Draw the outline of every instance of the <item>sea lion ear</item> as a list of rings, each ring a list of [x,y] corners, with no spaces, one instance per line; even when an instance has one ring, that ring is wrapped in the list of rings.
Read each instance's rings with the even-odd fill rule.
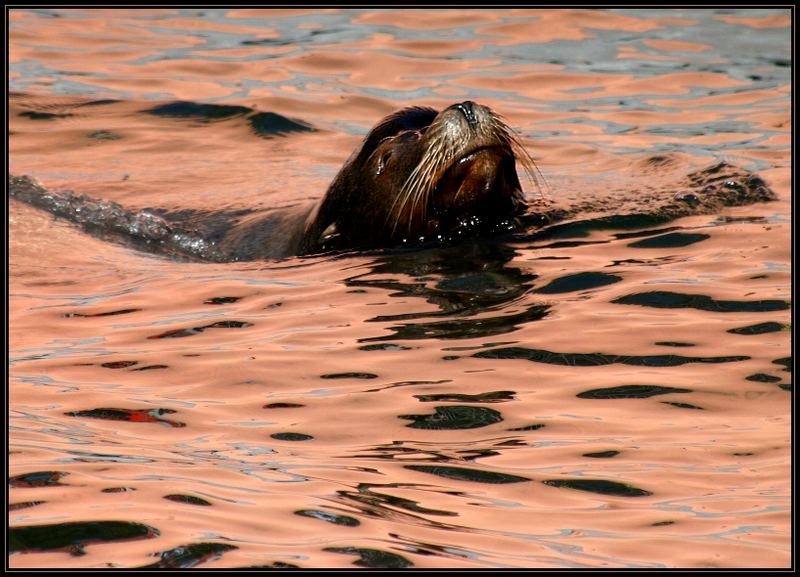
[[[352,159],[359,158],[363,163],[383,140],[406,131],[418,131],[426,129],[433,121],[438,114],[436,110],[426,107],[408,107],[391,114],[379,122],[368,134],[365,138],[360,149],[353,155]]]

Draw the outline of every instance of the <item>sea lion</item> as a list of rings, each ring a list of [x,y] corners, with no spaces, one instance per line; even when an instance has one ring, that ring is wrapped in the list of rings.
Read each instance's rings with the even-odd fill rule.
[[[443,240],[475,232],[487,232],[511,223],[526,207],[516,168],[518,158],[533,175],[534,164],[514,133],[490,108],[466,100],[448,107],[438,113],[434,109],[417,107],[403,109],[387,117],[373,129],[335,177],[326,194],[308,219],[299,252],[308,252],[323,248],[345,248],[365,246],[382,246],[435,239]]]
[[[116,203],[72,193],[53,194],[28,177],[9,177],[10,195],[77,223],[91,232],[169,255],[219,261],[268,259],[335,251],[447,242],[477,235],[489,235],[540,226],[582,214],[613,213],[634,198],[623,214],[646,214],[670,218],[716,211],[723,206],[771,200],[776,197],[759,177],[723,163],[686,175],[677,190],[622,192],[626,198],[596,196],[589,201],[560,207],[541,199],[537,202],[524,196],[517,172],[518,162],[541,192],[541,173],[515,134],[496,112],[471,100],[451,105],[440,112],[428,107],[408,107],[386,117],[373,128],[335,176],[324,196],[313,205],[265,214],[245,211],[209,213],[155,211],[130,211]],[[646,162],[648,167],[660,170],[671,160],[661,155]]]

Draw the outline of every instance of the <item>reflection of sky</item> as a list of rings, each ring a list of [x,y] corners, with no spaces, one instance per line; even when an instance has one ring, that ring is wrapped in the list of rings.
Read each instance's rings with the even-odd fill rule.
[[[179,10],[174,14],[155,15],[128,13],[124,14],[125,22],[135,21],[150,33],[199,39],[201,43],[188,47],[163,47],[157,53],[127,61],[131,65],[171,59],[192,59],[240,62],[291,57],[323,47],[344,52],[363,49],[346,46],[351,43],[366,42],[376,34],[390,35],[398,40],[480,40],[478,49],[449,56],[461,60],[499,60],[502,64],[487,71],[493,75],[503,74],[502,66],[556,64],[571,72],[614,74],[619,73],[645,77],[680,71],[719,72],[738,80],[753,82],[760,90],[788,83],[790,74],[790,28],[759,28],[731,24],[715,19],[719,15],[759,18],[789,12],[785,10],[635,10],[618,11],[630,17],[648,19],[655,18],[690,19],[697,24],[665,24],[656,29],[639,32],[585,28],[588,38],[531,44],[494,44],[492,33],[477,31],[487,28],[485,23],[442,29],[417,30],[384,24],[357,23],[353,21],[366,11],[350,10],[337,14],[314,13],[276,18],[230,18],[227,10]],[[11,90],[25,90],[35,83],[37,77],[68,72],[49,69],[46,64],[27,61],[12,64],[10,69],[22,76],[10,80]],[[708,50],[689,53],[672,53],[667,60],[648,60],[645,56],[665,54],[645,44],[646,39],[708,44]],[[170,27],[169,21],[175,18],[199,20],[228,27],[241,25],[243,33]],[[316,82],[325,82],[327,75],[311,75],[273,83],[261,83],[256,79],[244,79],[245,86],[282,85],[304,86]],[[96,15],[65,11],[33,10],[48,22],[42,22],[42,30],[57,25],[58,20],[52,17],[79,19]],[[289,52],[239,55],[225,54],[226,49],[249,47],[294,47]],[[501,16],[495,25],[531,20],[537,16],[510,14]],[[54,89],[59,93],[85,92],[72,83],[62,87],[57,79]],[[641,58],[616,58],[620,47],[634,50]],[[251,32],[253,28],[263,28],[270,35],[261,38]],[[11,21],[11,34],[17,26],[29,28],[30,24]],[[448,75],[445,81],[457,85],[457,75]],[[377,94],[392,97],[391,91],[369,90]],[[390,54],[409,55],[403,50],[384,50]],[[132,35],[137,34],[137,26],[127,24]],[[693,98],[699,94],[688,94],[683,98]],[[208,55],[217,49],[221,54]]]

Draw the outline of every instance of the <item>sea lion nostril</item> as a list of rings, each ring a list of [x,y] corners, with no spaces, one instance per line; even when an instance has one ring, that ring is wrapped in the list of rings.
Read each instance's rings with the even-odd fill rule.
[[[465,101],[454,106],[463,113],[469,124],[477,124],[478,120],[473,107],[474,103],[471,101]]]

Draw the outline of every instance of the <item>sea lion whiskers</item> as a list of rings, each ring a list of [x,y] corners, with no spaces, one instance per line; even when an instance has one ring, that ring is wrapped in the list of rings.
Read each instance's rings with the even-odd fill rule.
[[[494,126],[497,135],[513,152],[516,158],[522,166],[527,177],[538,193],[541,199],[548,200],[549,194],[551,189],[540,169],[531,155],[522,143],[519,135],[506,124],[502,116],[490,110],[490,114],[495,121]]]
[[[537,164],[530,154],[519,141],[516,137],[512,142],[512,149],[523,168],[524,172],[542,200],[549,200],[551,188]]]
[[[395,233],[401,217],[407,205],[409,213],[408,224],[408,234],[411,235],[415,209],[419,209],[421,220],[425,220],[429,198],[456,153],[455,146],[446,139],[437,137],[430,140],[432,144],[427,147],[422,158],[401,187],[391,207],[387,220],[395,220],[391,234]],[[427,133],[437,135],[442,132],[442,122],[438,120],[429,127]]]

